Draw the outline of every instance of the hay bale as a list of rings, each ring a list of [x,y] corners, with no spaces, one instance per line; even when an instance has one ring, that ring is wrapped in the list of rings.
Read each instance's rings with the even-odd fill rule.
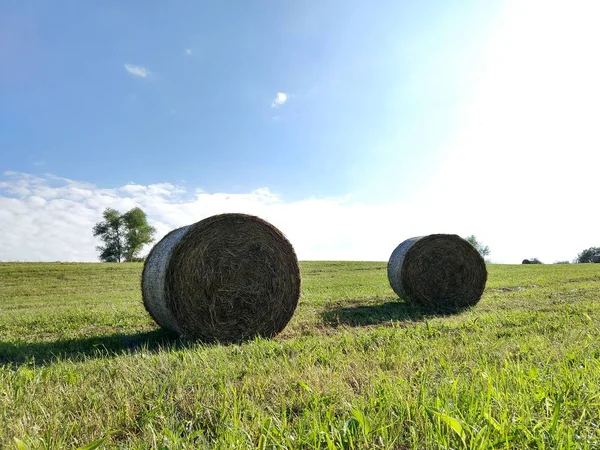
[[[597,254],[592,256],[592,262],[595,263],[600,263],[600,254]]]
[[[527,259],[524,259],[522,262],[522,264],[531,264],[531,261]]]
[[[419,306],[438,311],[450,311],[474,305],[479,301],[483,293],[487,278],[487,272],[484,259],[471,244],[457,235],[441,234],[432,235],[407,239],[396,248],[389,259],[387,270],[389,283],[396,294],[409,302]]]
[[[223,214],[210,217],[197,223],[174,230],[155,245],[146,259],[142,276],[143,305],[155,321],[161,326],[177,333],[185,338],[226,342],[245,340],[257,336],[270,337],[280,332],[287,324],[295,311],[300,293],[300,277],[298,261],[292,245],[279,230],[269,223],[257,217],[241,214]]]

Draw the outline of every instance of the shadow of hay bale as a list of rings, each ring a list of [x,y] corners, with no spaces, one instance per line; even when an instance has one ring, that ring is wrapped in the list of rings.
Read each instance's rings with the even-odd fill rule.
[[[166,330],[159,329],[154,331],[128,334],[115,334],[104,336],[60,340],[51,342],[0,342],[0,364],[6,364],[19,366],[31,364],[40,365],[46,365],[63,360],[79,361],[92,358],[102,358],[118,356],[125,353],[148,352],[156,352],[164,349],[184,347],[190,345],[179,339],[177,335]]]
[[[470,307],[458,308],[448,308],[444,310],[426,308],[406,302],[394,301],[376,305],[361,305],[342,307],[336,307],[325,311],[321,314],[324,324],[332,327],[343,326],[350,326],[354,327],[378,325],[391,322],[417,322],[430,318],[457,314],[465,311],[471,309]]]

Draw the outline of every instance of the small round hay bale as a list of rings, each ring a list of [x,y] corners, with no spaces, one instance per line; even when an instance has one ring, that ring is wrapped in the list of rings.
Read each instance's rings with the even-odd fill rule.
[[[487,279],[487,272],[484,259],[471,244],[457,235],[443,234],[434,234],[427,236],[410,238],[401,243],[393,252],[388,263],[387,270],[389,283],[396,294],[411,303],[429,309],[439,311],[451,311],[474,305],[479,301],[483,293]]]
[[[276,227],[258,217],[242,214],[223,214],[210,217],[194,224],[177,229],[168,234],[154,246],[146,259],[142,276],[143,305],[155,321],[161,326],[186,338],[207,341],[235,342],[259,336],[270,337],[282,331],[293,315],[299,299],[301,282],[298,261],[292,245]]]
[[[600,254],[597,254],[592,256],[592,262],[595,263],[600,263]]]
[[[522,262],[522,264],[531,264],[531,261],[527,259],[524,259]]]

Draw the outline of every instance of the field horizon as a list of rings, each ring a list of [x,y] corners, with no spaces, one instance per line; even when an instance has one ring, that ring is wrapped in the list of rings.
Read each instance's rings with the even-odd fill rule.
[[[488,265],[488,282],[481,302],[456,315],[438,316],[411,306],[394,295],[386,279],[386,262],[356,261],[301,261],[302,295],[296,313],[282,333],[271,339],[258,339],[236,344],[210,344],[186,342],[159,328],[142,307],[140,287],[142,263],[0,262],[0,422],[0,448],[157,448],[323,448],[327,449],[512,448],[600,448],[600,264]]]

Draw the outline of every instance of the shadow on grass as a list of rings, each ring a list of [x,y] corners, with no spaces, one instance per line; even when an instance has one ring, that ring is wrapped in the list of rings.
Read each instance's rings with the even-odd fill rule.
[[[0,342],[0,364],[23,365],[27,364],[44,365],[62,360],[83,360],[91,358],[100,358],[114,356],[125,353],[134,353],[140,351],[154,352],[165,348],[182,347],[189,345],[181,341],[175,334],[162,329],[152,331],[128,334],[116,334],[104,336],[60,340],[51,342],[39,342],[35,343],[21,342]]]
[[[422,308],[400,300],[374,305],[342,306],[333,308],[322,313],[323,322],[327,325],[335,327],[338,326],[365,326],[381,324],[392,322],[409,322],[422,321],[429,318],[459,314],[466,309],[455,309],[435,310]]]
[[[86,337],[45,342],[0,342],[0,365],[8,364],[18,366],[33,364],[38,366],[46,365],[63,360],[80,361],[92,358],[106,358],[128,353],[145,352],[155,352],[165,349],[187,348],[194,342],[182,340],[174,333],[161,329],[152,331],[127,334],[122,333],[103,336]],[[347,306],[339,305],[322,313],[323,323],[329,327],[352,326],[356,327],[383,324],[393,322],[411,322],[422,321],[426,319],[459,313],[464,310],[454,310],[436,311],[425,309],[400,300],[379,304]],[[360,299],[349,303],[364,303],[369,299]],[[209,346],[211,342],[203,342]]]

